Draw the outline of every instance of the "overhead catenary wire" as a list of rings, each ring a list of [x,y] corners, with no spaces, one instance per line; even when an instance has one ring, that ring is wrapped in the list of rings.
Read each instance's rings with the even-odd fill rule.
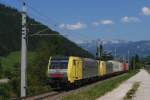
[[[48,16],[47,16],[34,8],[28,4],[28,2],[26,2],[27,9],[30,10],[35,13],[35,14],[32,13],[29,14],[33,15],[33,16],[37,17],[37,19],[41,20],[42,22],[44,22],[45,24],[48,24],[51,28],[54,28],[56,25],[53,25],[49,23],[50,22]],[[34,23],[29,24],[33,26],[40,25],[40,24],[34,24]],[[18,0],[18,2],[20,2],[21,3],[22,0]],[[29,13],[29,12],[28,13]],[[35,14],[36,14],[36,15]],[[29,15],[28,16],[29,16]],[[43,23],[42,23],[43,24]]]
[[[48,17],[45,16],[43,16],[43,14],[36,10],[33,7],[29,7],[29,8],[32,8],[32,11],[37,14],[32,16],[36,16],[40,20],[46,24],[48,24],[46,26],[48,25],[48,26],[50,26],[50,28],[52,28],[52,31],[54,29],[55,30],[56,27],[56,24],[51,24],[50,21],[48,20]],[[49,28],[43,29],[43,30],[41,30],[39,32],[34,33],[33,35],[30,36],[42,36],[43,35],[43,36],[48,36],[49,35],[49,36],[56,36],[56,34],[53,35],[53,34],[39,34],[43,32],[45,32],[49,30]],[[32,25],[32,26],[37,26],[42,24],[32,24],[32,23],[30,25]],[[61,34],[61,35],[66,36],[66,34]],[[33,10],[34,9],[34,10]],[[56,29],[57,30],[57,29]],[[58,34],[57,34],[58,35]]]
[[[36,19],[40,19],[38,20],[43,22],[42,24],[46,24],[46,26],[50,26],[48,27],[55,31],[59,31],[57,32],[61,33],[61,35],[66,37],[66,39],[68,35],[69,36],[71,34],[75,34],[79,36],[79,37],[83,37],[86,39],[82,41],[88,41],[86,37],[88,36],[83,34],[84,33],[78,32],[74,32],[64,28],[65,29],[60,29],[59,25],[61,24],[60,22],[62,21],[53,20],[55,19],[51,18],[48,16],[42,13],[38,10],[28,4],[28,1],[26,1],[27,11],[29,10],[33,11],[29,13],[31,14],[26,15],[28,16],[32,15],[36,17],[38,18]],[[21,12],[23,11],[19,10],[16,14],[15,12],[10,14],[11,13],[4,12],[0,12],[0,14],[3,14],[11,16],[19,16],[19,13],[21,17]],[[36,26],[41,25],[39,24],[38,24],[31,23],[27,25]],[[15,0],[19,2],[17,3],[20,3],[21,6],[23,0]],[[35,33],[42,33],[42,31],[42,30],[41,30],[38,32]],[[43,29],[46,31],[43,31],[44,32],[48,31],[48,28],[47,30]],[[5,2],[3,2],[3,4],[8,4]],[[53,24],[49,22],[53,22],[55,24]],[[48,34],[44,35],[47,36],[48,36]],[[54,36],[56,35],[52,35],[50,36]],[[70,40],[69,37],[68,39]],[[37,34],[36,36],[38,36]]]
[[[38,16],[35,17],[39,17],[43,20],[41,21],[45,20],[43,21],[45,22],[49,25],[55,27],[57,27],[60,23],[55,20],[54,22],[54,19],[51,18],[42,13],[28,4],[27,3],[27,7],[38,15]],[[55,24],[49,23],[53,21]]]
[[[41,16],[49,20],[53,21],[57,24],[61,24],[59,22],[55,20],[44,14],[39,11],[31,6],[27,4],[27,7],[31,9]]]
[[[37,17],[42,16],[40,17],[44,20],[41,21],[45,20],[43,21],[49,25],[49,26],[53,26],[51,28],[53,27],[54,29],[57,28],[56,30],[58,30],[58,28],[60,32],[60,29],[59,26],[61,23],[57,21],[52,18],[51,18],[48,16],[47,16],[36,9],[31,6],[27,4],[28,8],[29,8],[36,13],[37,13],[38,16],[35,17]],[[67,33],[72,34],[74,34],[69,32],[68,31],[69,30],[63,29],[61,31],[64,30],[62,31],[67,31],[68,32]],[[50,22],[54,22],[55,24],[52,25]],[[36,25],[35,23],[35,25],[33,24],[35,27]],[[78,31],[78,33],[79,33],[79,32]]]
[[[56,31],[61,30],[59,32],[61,33],[61,35],[65,36],[67,38],[66,36],[68,36],[69,34],[74,34],[68,30],[64,30],[63,28],[62,30],[59,29],[59,25],[57,25],[55,24],[53,25],[56,28],[57,28]],[[42,17],[42,21],[48,23],[48,25],[50,25],[50,23],[48,23],[49,21],[47,18],[44,17]],[[78,32],[78,34],[80,34],[79,36],[87,37],[82,35],[83,34]],[[32,24],[33,26],[38,26],[38,24]],[[40,15],[42,15],[41,13],[38,13],[38,15],[40,14]],[[52,34],[51,36],[53,36]],[[38,16],[39,17],[39,16]],[[40,19],[41,20],[41,19]],[[63,33],[63,34],[62,33]],[[37,35],[36,35],[37,36]],[[40,36],[40,35],[39,36]]]
[[[51,18],[45,14],[41,13],[41,12],[30,5],[29,6],[28,1],[26,1],[27,10],[31,10],[33,12],[30,12],[30,15],[32,15],[36,17],[38,18],[36,19],[38,19],[43,22],[45,22],[41,24],[46,24],[47,27],[47,25],[51,28],[53,29],[51,30],[57,31],[61,33],[65,33],[61,35],[69,36],[71,34],[76,34],[80,37],[84,37],[86,39],[84,41],[88,41],[86,40],[87,38],[86,37],[88,36],[83,34],[84,33],[79,32],[75,32],[68,30],[64,28],[65,29],[60,29],[59,25],[61,24],[60,21],[58,21],[53,18]],[[22,11],[17,12],[19,13],[15,13],[11,14],[6,12],[0,12],[0,14],[4,14],[8,15],[12,16],[10,15],[14,16],[18,16],[18,14],[22,15],[21,14]],[[21,6],[23,0],[15,0],[19,2],[17,3],[20,3]],[[32,23],[29,25],[35,26],[39,24],[37,24]],[[51,22],[55,23],[53,24],[49,22]],[[6,4],[5,2],[4,4]],[[33,14],[34,13],[36,14]]]

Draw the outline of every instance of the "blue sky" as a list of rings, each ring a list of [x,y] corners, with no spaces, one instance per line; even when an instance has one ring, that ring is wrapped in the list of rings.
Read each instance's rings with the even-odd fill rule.
[[[60,32],[63,34],[68,34],[67,37],[72,40],[76,42],[80,42],[90,40],[94,40],[99,38],[104,39],[114,39],[129,40],[133,41],[144,40],[150,40],[150,0],[26,0],[28,5],[27,7],[28,9],[28,15],[33,18],[47,25],[52,28],[52,29]],[[0,3],[3,3],[21,10],[21,0],[0,0]]]

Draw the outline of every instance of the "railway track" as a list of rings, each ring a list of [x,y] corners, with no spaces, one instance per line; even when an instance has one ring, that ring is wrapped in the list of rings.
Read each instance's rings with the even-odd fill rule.
[[[57,90],[59,91],[56,90],[54,91],[41,93],[30,96],[20,98],[16,98],[12,100],[59,100],[63,97],[66,96],[71,93],[86,89],[88,87],[90,87],[94,85],[95,84],[100,83],[98,82],[97,82],[95,83],[91,84],[93,83],[89,84],[88,84],[84,86],[80,86],[82,87],[71,90],[67,91]]]
[[[51,98],[49,99],[47,100],[55,100],[53,98],[55,97],[56,98],[61,96],[58,96],[62,94],[66,92],[64,91],[50,91],[52,92],[48,92],[37,94],[30,96],[20,98],[16,98],[13,100],[46,100],[46,98]]]
[[[59,100],[63,97],[66,96],[71,93],[79,89],[74,89],[76,90],[64,91],[60,91],[62,92],[58,91],[60,92],[55,91],[44,93],[38,95],[25,97],[18,99],[19,100]],[[17,99],[16,98],[16,100],[17,100]]]

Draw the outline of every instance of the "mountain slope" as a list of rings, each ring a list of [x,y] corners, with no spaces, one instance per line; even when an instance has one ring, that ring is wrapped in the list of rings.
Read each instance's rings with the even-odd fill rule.
[[[46,83],[48,82],[47,77],[47,72],[49,56],[58,55],[73,56],[92,57],[94,56],[87,51],[83,49],[76,44],[64,37],[60,35],[42,36],[37,36],[31,37],[30,35],[42,30],[48,28],[47,26],[43,25],[40,23],[35,21],[35,20],[28,17],[27,21],[28,23],[28,28],[29,32],[28,39],[28,56],[27,73],[27,95],[30,95],[41,92],[50,91],[51,89],[49,85]],[[9,93],[6,94],[6,96],[15,97],[19,97],[20,95],[20,58],[21,38],[21,14],[16,10],[9,7],[3,6],[5,5],[0,5],[0,61],[1,71],[0,76],[11,79],[10,80],[10,84],[8,84],[10,91],[9,89]],[[40,34],[60,34],[50,29],[47,31]],[[31,24],[40,24],[35,26]],[[5,91],[7,90],[3,89],[5,93]]]
[[[15,9],[8,7],[7,7],[4,5],[0,4],[0,56],[3,56],[8,54],[13,51],[19,51],[21,46],[21,14]],[[28,39],[28,49],[32,51],[34,51],[39,48],[43,45],[47,44],[52,55],[70,55],[81,56],[92,57],[92,55],[88,52],[84,50],[77,45],[66,38],[62,36],[54,35],[56,36],[43,36],[41,37],[37,36],[31,37],[29,36]],[[28,23],[29,35],[49,27],[43,25],[40,23],[35,21],[35,20],[28,17],[27,21]],[[53,31],[50,29],[47,31],[40,34],[42,34],[46,33],[47,34],[60,34],[57,32]],[[35,26],[34,26],[31,24],[40,24]]]

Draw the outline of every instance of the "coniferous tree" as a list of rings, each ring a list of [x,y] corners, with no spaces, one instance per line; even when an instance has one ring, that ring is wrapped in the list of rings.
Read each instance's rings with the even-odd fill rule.
[[[100,46],[100,59],[103,60],[103,56],[105,55],[103,55],[104,53],[104,52],[102,44]]]
[[[136,69],[140,69],[141,68],[141,64],[139,56],[137,54],[131,58],[130,65],[130,69],[132,70]]]
[[[136,54],[135,57],[135,63],[136,69],[140,69],[141,66],[139,65],[141,65],[139,56]]]
[[[134,69],[134,56],[132,56],[130,63],[129,69],[132,70]]]
[[[1,58],[0,61],[0,78],[4,77],[3,76],[3,68],[1,64]]]

